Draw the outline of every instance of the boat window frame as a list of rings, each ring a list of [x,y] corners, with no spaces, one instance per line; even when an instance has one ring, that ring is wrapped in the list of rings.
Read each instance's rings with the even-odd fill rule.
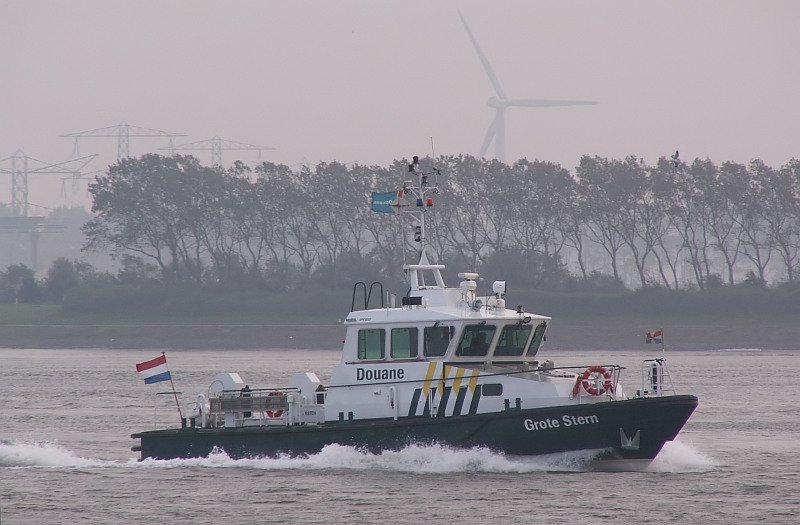
[[[504,387],[503,383],[485,383],[481,385],[481,395],[487,397],[500,397],[503,395]]]
[[[385,328],[379,327],[372,327],[368,328],[359,328],[356,335],[356,356],[359,361],[381,361],[386,359],[386,332]],[[366,348],[363,357],[362,354],[362,332],[366,332],[369,331],[379,331],[381,334],[380,343],[381,357],[367,357]]]
[[[420,332],[418,326],[400,326],[398,327],[391,327],[389,335],[389,344],[390,350],[389,355],[392,360],[415,360],[419,358],[419,340]],[[409,343],[413,345],[414,355],[402,356],[398,356],[394,355],[394,334],[396,330],[413,330],[415,334],[409,337]],[[411,349],[409,348],[409,354]]]
[[[437,358],[444,357],[447,355],[455,335],[456,330],[454,326],[450,324],[441,324],[437,322],[433,325],[423,327],[422,335],[423,351],[422,356],[425,358]],[[447,344],[443,349],[441,354],[428,353],[428,345],[426,335],[428,331],[434,329],[446,330],[448,339]]]
[[[532,323],[521,324],[518,322],[502,325],[498,339],[497,344],[494,348],[492,353],[493,357],[506,358],[522,358],[526,356],[530,345],[531,339],[535,333],[535,328]],[[504,333],[507,328],[529,328],[530,330],[524,342],[520,348],[521,350],[519,354],[497,354]]]
[[[546,339],[546,332],[548,324],[548,320],[540,320],[533,331],[532,336],[529,341],[525,351],[523,355],[526,357],[535,357],[542,345]],[[533,349],[534,341],[539,328],[542,328],[541,337],[536,345],[535,349]],[[532,348],[534,353],[531,353]]]
[[[479,323],[464,324],[461,329],[460,337],[454,351],[454,356],[461,358],[487,358],[493,352],[494,342],[497,336],[497,331],[498,325],[483,321]],[[484,353],[480,354],[465,354],[461,353],[461,347],[468,332],[470,332],[473,327],[484,329],[480,331],[487,331],[491,328],[491,337],[487,338],[486,343],[487,347]],[[470,347],[472,343],[470,340]]]

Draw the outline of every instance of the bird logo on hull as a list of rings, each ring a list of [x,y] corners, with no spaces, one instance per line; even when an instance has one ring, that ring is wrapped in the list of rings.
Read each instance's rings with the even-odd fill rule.
[[[620,438],[621,448],[624,450],[639,450],[640,446],[640,432],[638,429],[632,437],[629,437],[625,431],[620,427]]]

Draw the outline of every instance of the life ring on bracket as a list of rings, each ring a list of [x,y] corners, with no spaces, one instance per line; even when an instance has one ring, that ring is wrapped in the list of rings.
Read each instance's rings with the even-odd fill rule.
[[[583,388],[589,395],[598,396],[608,392],[613,392],[612,375],[610,371],[605,367],[597,365],[586,369],[580,377],[580,382]],[[602,375],[603,380],[601,385],[599,380]]]
[[[281,418],[284,412],[283,410],[267,410],[266,413],[267,417],[272,419]],[[286,395],[280,391],[273,391],[268,394],[268,397],[281,396]]]

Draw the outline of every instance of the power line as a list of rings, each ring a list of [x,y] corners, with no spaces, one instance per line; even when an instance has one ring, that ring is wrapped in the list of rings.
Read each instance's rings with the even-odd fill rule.
[[[28,181],[30,175],[51,174],[79,176],[88,163],[98,155],[92,155],[80,157],[57,163],[50,163],[29,156],[21,150],[17,150],[12,156],[0,160],[0,173],[11,174],[11,198],[12,216],[17,217],[27,217],[29,204],[29,188]]]
[[[92,138],[103,138],[110,137],[117,138],[117,159],[120,160],[130,156],[130,137],[167,137],[169,142],[168,150],[172,148],[174,137],[184,137],[188,135],[182,133],[178,133],[130,125],[124,122],[117,125],[72,133],[64,134],[59,136],[74,138],[74,145],[73,154],[79,156],[79,139]]]
[[[258,156],[259,164],[261,161],[261,152],[276,149],[272,147],[258,146],[251,144],[226,140],[216,136],[209,139],[170,147],[160,149],[168,149],[173,153],[176,151],[210,151],[211,155],[212,165],[222,166],[222,150],[247,150],[258,151]]]

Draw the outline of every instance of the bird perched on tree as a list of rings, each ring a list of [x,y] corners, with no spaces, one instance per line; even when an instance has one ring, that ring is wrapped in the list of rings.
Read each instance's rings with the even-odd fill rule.
[[[673,160],[674,167],[678,167],[679,163],[679,152],[677,149],[674,154],[671,156],[672,162]]]

